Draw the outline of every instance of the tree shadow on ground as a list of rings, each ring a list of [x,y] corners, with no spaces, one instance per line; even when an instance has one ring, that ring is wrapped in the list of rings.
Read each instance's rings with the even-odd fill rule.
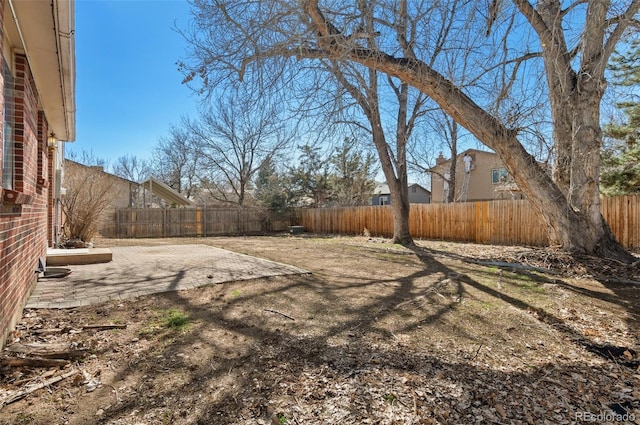
[[[532,267],[536,271],[542,271],[543,273],[536,273],[527,268],[514,268],[520,264],[499,266],[504,270],[511,270],[519,275],[524,276],[541,283],[555,286],[569,292],[622,307],[626,314],[625,321],[630,329],[637,329],[640,322],[640,286],[633,283],[628,278],[618,279],[614,276],[603,276],[603,268],[614,274],[616,267],[621,268],[621,273],[627,276],[637,272],[640,277],[640,269],[632,265],[625,264],[612,260],[605,260],[587,256],[572,256],[570,261],[568,254],[562,254],[563,259],[557,260],[561,265],[563,260],[567,263],[573,261],[573,268],[580,267],[584,274],[595,281],[601,284],[602,288],[589,287],[585,285],[578,286],[579,279],[571,279],[563,280],[561,274],[562,270],[550,269],[546,275],[540,267]],[[508,296],[467,277],[464,282],[495,297],[500,297],[513,306],[522,310],[533,311],[539,320],[550,325],[559,330],[570,340],[583,346],[587,351],[629,367],[637,368],[640,362],[635,358],[637,353],[629,347],[612,345],[608,343],[596,343],[577,332],[553,314],[549,312]],[[475,258],[421,247],[415,247],[414,251],[419,258],[427,258],[431,255],[454,258],[464,262],[479,263]],[[636,339],[636,345],[640,345],[640,340]],[[628,351],[627,357],[624,352]],[[632,354],[630,359],[628,353]]]
[[[181,292],[158,296],[163,302],[189,313],[193,321],[190,330],[183,334],[167,334],[161,347],[151,347],[142,358],[158,359],[153,362],[135,361],[120,367],[115,382],[125,382],[135,372],[140,376],[137,393],[108,408],[100,424],[141,411],[179,405],[166,419],[178,423],[226,424],[261,423],[394,423],[466,423],[523,421],[531,423],[572,421],[610,409],[638,410],[638,401],[624,397],[624,391],[612,391],[624,385],[625,376],[595,342],[564,323],[562,319],[518,297],[487,285],[434,257],[433,252],[418,248],[413,252],[421,267],[400,276],[379,278],[357,277],[352,270],[344,270],[344,280],[326,281],[322,276],[300,276],[265,280],[263,290],[227,296],[243,284],[233,284],[211,289],[210,297],[198,303]],[[534,320],[576,349],[594,353],[610,363],[595,360],[587,362],[554,352],[552,358],[538,352],[533,360],[526,351],[510,353],[522,359],[522,364],[509,358],[501,365],[484,346],[490,338],[509,338],[507,326],[532,326]],[[503,329],[486,330],[495,325],[490,315],[467,311],[462,299],[511,308],[510,315],[523,323],[507,323]],[[265,300],[297,313],[294,321],[265,311]],[[484,335],[455,322],[471,316]],[[448,329],[460,332],[444,342]],[[172,379],[172,385],[162,385],[162,379]],[[303,292],[308,298],[295,300]],[[581,295],[596,296],[590,293],[577,291]],[[463,346],[475,341],[479,346]],[[356,299],[355,293],[368,295]]]

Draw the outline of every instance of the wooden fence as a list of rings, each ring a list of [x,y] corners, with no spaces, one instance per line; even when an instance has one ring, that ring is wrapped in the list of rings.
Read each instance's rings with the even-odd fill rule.
[[[640,194],[626,196],[606,197],[602,199],[601,207],[601,211],[618,241],[625,247],[632,250],[640,250]]]
[[[285,231],[292,223],[292,214],[268,214],[261,210],[255,209],[233,208],[175,208],[170,209],[152,208],[144,209],[119,209],[107,215],[98,232],[104,237],[121,238],[141,238],[186,237],[245,234],[257,234],[267,232]]]
[[[444,204],[412,204],[410,212],[410,230],[412,235],[417,238],[475,242],[493,244],[543,246],[548,244],[548,238],[545,226],[535,213],[527,200],[506,201],[505,200]],[[298,224],[303,225],[306,231],[318,233],[353,234],[362,234],[366,229],[373,236],[389,237],[393,235],[393,220],[390,206],[361,207],[299,210],[298,215]],[[603,198],[602,213],[618,240],[627,248],[635,250],[640,248],[640,195]]]
[[[147,238],[254,234],[286,231],[291,224],[301,224],[308,232],[331,234],[363,234],[366,229],[373,236],[391,237],[393,233],[393,220],[390,206],[360,207],[298,210],[295,217],[291,214],[276,215],[255,209],[231,209],[209,208],[185,209],[123,209],[113,212],[101,227],[100,232],[104,237],[127,238]],[[472,242],[492,244],[544,246],[548,243],[546,228],[535,214],[527,200],[510,201],[490,201],[444,204],[411,204],[410,229],[415,238]],[[602,198],[601,210],[615,236],[627,249],[640,250],[640,195]]]

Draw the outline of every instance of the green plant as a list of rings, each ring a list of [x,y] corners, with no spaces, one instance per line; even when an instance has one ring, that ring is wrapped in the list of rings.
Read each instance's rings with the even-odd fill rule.
[[[139,331],[139,335],[144,337],[145,336],[157,334],[164,328],[181,330],[187,326],[191,319],[188,315],[174,308],[158,312],[154,319],[151,321]]]
[[[520,288],[528,290],[534,292],[542,294],[546,292],[545,288],[541,286],[536,282],[531,280],[532,279],[522,279],[521,281],[516,283]]]
[[[278,423],[279,425],[283,425],[287,424],[287,419],[286,417],[283,413],[279,413],[275,416],[277,416]]]
[[[385,401],[391,404],[395,401],[396,401],[397,397],[397,396],[391,393],[388,393],[384,395],[384,397]]]
[[[185,327],[191,320],[189,316],[182,312],[176,309],[169,309],[165,314],[162,321],[163,326],[167,328],[181,329]]]

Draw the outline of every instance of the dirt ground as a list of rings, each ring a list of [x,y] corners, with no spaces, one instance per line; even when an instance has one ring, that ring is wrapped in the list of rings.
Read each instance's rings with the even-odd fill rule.
[[[484,423],[509,424],[640,423],[640,284],[640,269],[591,258],[573,259],[549,250],[421,241],[413,250],[390,244],[388,240],[360,237],[281,236],[263,237],[100,241],[98,246],[154,244],[201,243],[302,267],[313,274],[235,282],[105,304],[62,310],[27,310],[4,353],[0,379],[0,424],[461,424]],[[10,366],[8,360],[27,357],[22,351],[41,356],[59,350],[69,358],[64,364],[45,367]],[[112,325],[112,329],[90,327],[94,325]]]

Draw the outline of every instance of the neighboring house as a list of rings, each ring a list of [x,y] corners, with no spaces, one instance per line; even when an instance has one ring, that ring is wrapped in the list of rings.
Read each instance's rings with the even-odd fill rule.
[[[420,203],[422,204],[431,202],[431,192],[418,184],[415,183],[408,186],[409,198],[409,203]],[[371,205],[390,205],[391,201],[391,197],[389,187],[386,183],[377,183],[373,193]]]
[[[67,159],[64,160],[67,185],[83,185],[88,181],[97,186],[94,187],[108,191],[109,197],[109,203],[107,207],[101,215],[101,221],[108,221],[117,209],[135,207],[137,203],[139,184],[112,174],[105,172],[102,166],[92,166],[86,165]]]
[[[104,171],[103,166],[88,166],[65,158],[65,166],[69,174],[76,174],[89,175],[96,179],[104,180],[106,185],[111,187],[112,200],[107,210],[112,212],[118,209],[129,208],[159,208],[182,207],[196,207],[195,203],[182,195],[164,183],[152,177],[141,183],[134,182],[110,173]]]
[[[390,205],[391,201],[390,191],[389,186],[385,183],[377,183],[374,189],[372,198],[371,205],[375,206],[380,205]]]
[[[469,149],[456,156],[455,179],[455,192],[454,201],[459,202],[504,199],[523,199],[522,194],[507,171],[503,163],[495,153],[473,149]],[[431,191],[433,203],[442,203],[447,201],[447,197],[450,186],[448,180],[450,176],[451,159],[446,159],[440,154],[436,161],[436,166],[431,168]]]
[[[171,188],[167,185],[152,177],[142,183],[137,183],[104,171],[103,166],[89,166],[65,158],[65,165],[67,176],[66,180],[69,185],[75,182],[82,184],[88,179],[97,184],[97,188],[107,189],[110,196],[109,204],[102,214],[98,228],[100,234],[113,234],[112,229],[117,221],[115,214],[118,209],[135,208],[163,208],[186,207],[196,207],[195,203]]]
[[[9,333],[21,317],[23,307],[36,282],[41,263],[46,259],[47,246],[54,246],[63,219],[60,209],[60,198],[63,194],[61,182],[63,161],[63,141],[73,141],[75,137],[75,56],[74,33],[74,2],[67,0],[0,0],[1,43],[0,104],[2,111],[0,157],[0,346],[3,346]]]
[[[409,202],[414,203],[423,204],[431,202],[431,192],[418,184],[413,184],[409,185],[408,189],[409,195]]]
[[[169,207],[173,208],[180,207],[186,207],[195,208],[197,203],[187,198],[169,186],[153,177],[150,177],[149,179],[139,185],[138,195],[138,199],[142,198],[142,205],[149,207]]]

